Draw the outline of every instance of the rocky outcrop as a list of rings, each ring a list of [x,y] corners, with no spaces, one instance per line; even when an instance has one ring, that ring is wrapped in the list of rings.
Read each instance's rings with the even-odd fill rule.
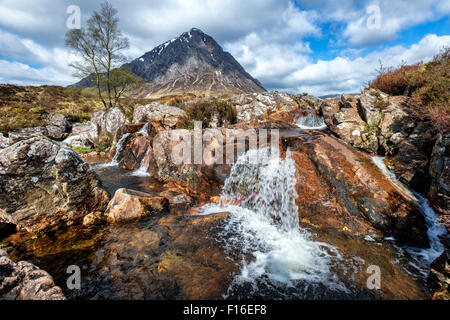
[[[360,118],[357,105],[358,103],[355,97],[342,94],[340,103],[330,98],[324,100],[321,105],[321,109],[325,122],[331,131],[333,132],[345,141],[358,148],[365,149],[372,152],[376,152],[378,148],[378,144],[377,137],[369,133],[365,133],[366,123]]]
[[[8,258],[7,254],[4,250],[0,250],[0,300],[66,300],[66,299],[60,287],[55,286],[53,279],[48,273],[40,269],[34,265],[28,262],[22,261],[15,263]]]
[[[300,107],[298,104],[290,95],[276,92],[269,92],[263,93],[242,94],[234,96],[226,100],[236,107],[237,115],[238,122],[253,121],[264,122],[272,113],[279,112],[285,112],[294,110]]]
[[[297,173],[297,188],[299,213],[301,222],[307,226],[323,229],[332,228],[358,236],[368,236],[379,238],[392,235],[400,242],[423,247],[428,247],[428,238],[426,232],[425,222],[417,203],[410,197],[391,183],[375,165],[367,154],[355,150],[346,144],[324,133],[317,132],[290,138],[284,138],[284,148],[289,147],[296,163]]]
[[[155,177],[164,182],[173,182],[187,187],[198,192],[207,194],[220,192],[220,185],[224,182],[230,171],[231,166],[224,161],[216,161],[216,157],[210,157],[211,153],[207,153],[206,157],[203,157],[205,150],[219,143],[216,136],[203,141],[201,152],[198,152],[200,159],[195,159],[194,148],[194,143],[187,144],[184,153],[185,158],[182,158],[181,147],[185,144],[179,139],[182,135],[186,141],[193,141],[194,137],[194,130],[171,130],[158,133],[153,140],[153,154],[156,167],[154,171]],[[218,129],[219,135],[225,142],[224,129]],[[223,159],[226,159],[226,148],[223,148]],[[231,148],[235,152],[235,145]],[[174,157],[178,157],[177,161],[174,161]],[[207,157],[209,160],[205,161]]]
[[[117,222],[128,221],[143,217],[150,214],[160,213],[168,209],[168,202],[165,198],[138,191],[123,188],[118,190],[117,190],[113,198],[109,204],[105,212],[105,215],[110,222]]]
[[[418,108],[414,106],[414,102],[411,98],[403,96],[389,96],[376,89],[366,89],[357,97],[342,95],[339,103],[332,99],[326,99],[321,106],[321,111],[330,130],[339,137],[353,146],[373,154],[390,156],[390,168],[406,183],[416,191],[427,193],[430,179],[429,172],[430,156],[439,131],[435,124]]]
[[[13,144],[19,141],[24,140],[36,135],[43,135],[50,138],[54,140],[60,141],[66,138],[69,134],[71,130],[71,124],[66,119],[64,115],[60,114],[48,114],[44,120],[45,126],[25,128],[20,129],[9,132],[8,136],[10,144]]]
[[[95,138],[103,134],[109,134],[112,136],[114,136],[121,126],[128,123],[129,121],[119,108],[113,108],[105,112],[97,112],[93,113],[90,121],[91,127],[90,133],[92,138]]]
[[[147,123],[153,121],[160,121],[163,125],[171,128],[175,128],[179,120],[186,114],[185,111],[179,108],[157,103],[155,102],[150,104],[136,107],[133,114],[133,123]]]
[[[428,195],[431,200],[431,204],[435,210],[435,211],[439,213],[448,230],[450,230],[450,133],[445,133],[443,134],[439,134],[437,138],[436,143],[432,151],[429,169],[429,174],[431,178],[431,184]]]
[[[90,170],[88,165],[72,150],[42,136],[23,140],[4,149],[0,150],[0,222],[5,222],[17,225],[18,229],[35,232],[71,224],[91,212],[100,211],[107,205],[109,197],[106,191],[102,189],[101,184],[94,172]]]

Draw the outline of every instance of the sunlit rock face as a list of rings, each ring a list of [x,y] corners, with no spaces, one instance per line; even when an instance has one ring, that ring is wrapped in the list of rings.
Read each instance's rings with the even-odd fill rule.
[[[426,232],[425,222],[417,204],[395,187],[378,169],[373,163],[370,157],[364,153],[355,150],[341,141],[324,133],[316,132],[311,134],[285,139],[284,144],[289,147],[296,164],[297,187],[299,212],[301,222],[321,228],[333,228],[356,235],[364,236],[369,235],[381,237],[392,235],[397,239],[402,242],[414,245],[428,247],[428,238]]]
[[[44,137],[34,137],[30,139],[21,141],[7,148],[0,150],[0,221],[15,224],[20,229],[32,232],[36,232],[71,224],[91,212],[100,211],[105,207],[109,199],[108,193],[104,190],[95,174],[83,160],[72,150]]]

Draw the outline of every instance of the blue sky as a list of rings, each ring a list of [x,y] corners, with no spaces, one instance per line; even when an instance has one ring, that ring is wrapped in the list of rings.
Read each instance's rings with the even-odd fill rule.
[[[267,89],[292,92],[306,92],[317,95],[359,91],[374,75],[380,60],[385,66],[398,65],[403,61],[410,63],[429,60],[445,46],[450,46],[450,0],[365,0],[361,1],[307,0],[168,0],[162,1],[136,0],[132,1],[110,0],[119,11],[122,32],[130,39],[131,47],[125,53],[129,59],[137,58],[162,42],[177,36],[193,27],[199,28],[213,37],[242,64],[247,71],[262,82]],[[81,11],[83,24],[93,11],[98,9],[100,1],[80,0],[0,0],[0,83],[13,83],[25,85],[55,84],[66,85],[77,81],[67,64],[77,58],[64,47],[68,5],[78,5]]]

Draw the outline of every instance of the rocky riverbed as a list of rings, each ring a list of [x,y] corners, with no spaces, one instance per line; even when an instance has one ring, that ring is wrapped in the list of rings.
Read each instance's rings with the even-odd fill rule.
[[[91,153],[80,157],[65,145],[39,133],[25,134],[0,150],[1,199],[0,204],[0,246],[9,256],[7,264],[30,262],[47,272],[67,299],[227,299],[232,298],[301,299],[425,299],[445,297],[448,271],[446,218],[448,214],[448,157],[445,133],[435,134],[437,129],[408,110],[408,102],[402,97],[391,98],[368,90],[357,97],[343,96],[338,100],[276,94],[265,99],[263,94],[235,97],[241,122],[228,128],[233,131],[252,128],[262,130],[279,129],[278,136],[269,133],[268,139],[276,139],[280,147],[279,154],[265,147],[260,140],[255,146],[244,142],[242,152],[233,164],[213,160],[208,163],[190,164],[175,164],[170,157],[177,145],[172,138],[178,133],[174,128],[182,111],[164,107],[161,112],[169,112],[172,116],[161,118],[157,104],[137,109],[133,124],[114,111],[110,114],[98,114],[85,129],[69,135],[78,139],[89,139],[105,130],[114,135],[116,143],[109,153]],[[66,287],[67,268],[72,265],[81,267],[81,290],[71,290]],[[225,128],[218,128],[218,138],[206,140],[201,149],[204,154],[227,134]],[[241,146],[237,140],[222,149],[224,156],[239,152]],[[9,295],[0,290],[3,298],[46,299],[45,295]],[[369,285],[373,270],[380,270],[379,286]],[[1,269],[0,282],[4,286],[9,276]],[[195,140],[195,131],[187,130],[187,135]],[[195,151],[192,143],[188,151]]]

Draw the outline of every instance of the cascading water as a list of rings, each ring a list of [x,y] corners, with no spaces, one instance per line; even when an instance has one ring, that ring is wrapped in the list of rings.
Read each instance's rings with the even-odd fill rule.
[[[421,211],[425,218],[426,224],[428,229],[427,232],[430,242],[430,248],[424,249],[409,247],[405,248],[407,252],[411,254],[417,261],[417,265],[414,265],[419,268],[425,277],[428,273],[428,268],[431,263],[443,253],[444,247],[440,240],[446,233],[446,229],[438,220],[438,216],[430,206],[426,198],[416,192],[412,192],[397,179],[396,175],[389,170],[383,162],[384,157],[372,157],[373,161],[377,166],[402,193],[412,200],[417,202]]]
[[[142,134],[144,136],[148,136],[148,133],[149,123],[147,123],[137,132],[135,133],[140,134]]]
[[[243,257],[243,263],[240,275],[235,278],[233,286],[251,286],[253,292],[262,293],[262,287],[276,291],[275,296],[288,292],[286,288],[298,287],[290,295],[301,295],[300,291],[313,284],[321,284],[335,290],[348,291],[331,270],[332,264],[341,259],[340,254],[334,247],[327,244],[313,241],[311,235],[306,231],[299,228],[298,208],[295,201],[297,197],[296,191],[295,164],[288,151],[285,160],[270,155],[270,148],[257,150],[251,150],[239,157],[224,185],[220,204],[211,204],[203,207],[203,214],[227,211],[231,213],[220,233],[220,242],[231,252],[239,252]],[[250,262],[244,258],[251,254]]]
[[[324,121],[323,117],[317,116],[317,114],[313,113],[309,113],[305,116],[297,117],[296,124],[300,129],[309,130],[323,130],[327,129],[327,126]]]
[[[141,160],[140,167],[136,170],[131,173],[132,176],[145,177],[151,176],[148,172],[148,171],[150,164],[150,154],[152,150],[151,145],[149,145],[143,159]]]
[[[118,164],[118,159],[120,155],[120,154],[123,150],[125,141],[126,139],[130,134],[129,133],[125,133],[119,140],[116,145],[116,151],[114,156],[111,162],[99,164],[92,165],[91,167],[94,168],[104,168],[108,167],[117,166]]]

